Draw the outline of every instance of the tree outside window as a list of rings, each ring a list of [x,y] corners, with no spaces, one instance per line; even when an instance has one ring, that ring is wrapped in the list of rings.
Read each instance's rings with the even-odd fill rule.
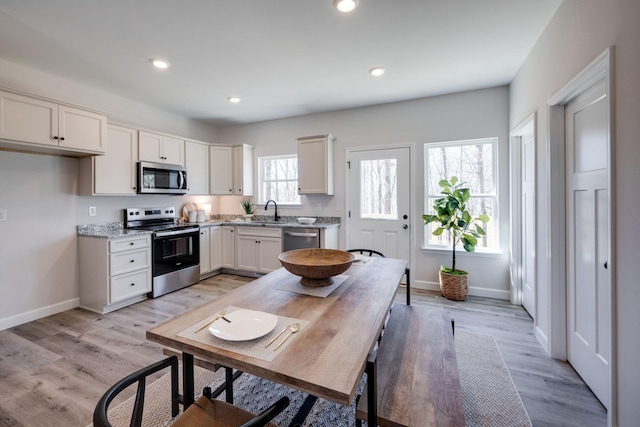
[[[441,188],[438,183],[442,179],[449,179],[453,176],[457,176],[460,182],[464,182],[469,189],[472,197],[467,204],[470,214],[475,217],[484,212],[491,220],[485,225],[486,235],[477,245],[477,249],[498,250],[497,232],[498,228],[497,208],[498,204],[496,165],[497,163],[497,138],[482,139],[436,143],[428,143],[424,145],[425,167],[425,212],[434,213],[432,207],[435,199],[441,197],[440,192]],[[437,226],[436,222],[425,226],[425,242],[427,246],[445,246],[450,247],[451,243],[448,235],[434,236],[432,232]]]
[[[259,157],[259,203],[265,203],[269,200],[274,200],[280,205],[296,205],[301,203],[298,191],[298,160],[296,155],[284,155],[280,156]]]

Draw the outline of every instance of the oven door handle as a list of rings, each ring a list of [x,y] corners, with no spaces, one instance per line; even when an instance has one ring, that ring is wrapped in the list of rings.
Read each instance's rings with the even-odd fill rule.
[[[169,237],[172,236],[189,234],[193,234],[198,235],[198,232],[199,228],[190,228],[188,229],[182,230],[162,231],[158,231],[154,233],[155,238]]]

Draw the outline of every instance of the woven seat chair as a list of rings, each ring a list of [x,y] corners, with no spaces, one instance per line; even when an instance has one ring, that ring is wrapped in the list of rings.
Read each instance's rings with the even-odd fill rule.
[[[206,387],[202,396],[192,405],[173,423],[171,427],[259,427],[263,426],[278,427],[270,421],[284,410],[289,404],[289,398],[284,396],[257,416],[221,400],[211,399],[211,389]],[[180,397],[178,393],[178,360],[176,356],[172,356],[166,359],[143,368],[122,379],[108,389],[98,402],[94,411],[93,420],[94,427],[111,427],[108,417],[108,407],[112,400],[121,392],[134,383],[138,383],[136,397],[131,416],[130,427],[141,427],[144,411],[145,386],[147,377],[166,368],[171,368],[171,399],[170,403],[172,416],[178,415]]]

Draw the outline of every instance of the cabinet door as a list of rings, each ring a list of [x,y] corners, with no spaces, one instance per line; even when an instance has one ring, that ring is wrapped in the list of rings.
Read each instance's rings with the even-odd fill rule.
[[[200,275],[211,272],[210,242],[210,232],[208,227],[200,228],[200,242],[199,240],[200,248]]]
[[[71,148],[99,154],[105,153],[106,149],[107,120],[106,116],[83,110],[66,106],[59,106],[59,146],[62,148]]]
[[[230,226],[222,226],[222,267],[225,268],[235,269],[235,238],[234,227]]]
[[[187,171],[188,193],[191,195],[209,195],[209,146],[205,144],[189,141],[185,141],[185,158]]]
[[[162,159],[164,163],[179,165],[184,166],[185,164],[185,156],[184,152],[185,148],[185,144],[184,140],[179,139],[167,136],[162,136],[162,145],[161,149],[162,155]]]
[[[258,271],[259,267],[258,242],[258,238],[254,236],[250,236],[236,235],[236,260],[237,270]]]
[[[211,272],[222,268],[223,251],[222,232],[222,228],[218,226],[209,227],[210,233],[209,237],[210,241],[210,252]]]
[[[233,194],[233,187],[232,162],[233,154],[232,147],[218,146],[210,146],[209,149],[210,186],[210,194],[221,195],[229,195]]]
[[[233,147],[233,194],[238,195],[253,196],[253,146],[246,144]]]
[[[162,135],[139,131],[139,160],[142,161],[161,163],[163,162],[162,155]]]
[[[333,182],[333,141],[332,137],[319,137],[317,138],[304,138],[298,139],[297,150],[298,148],[298,176],[299,194],[321,194],[334,195]]]
[[[58,132],[58,104],[10,93],[0,92],[0,138],[5,139],[47,145],[58,146],[58,141],[54,139]]]
[[[258,272],[268,273],[281,267],[281,264],[277,256],[282,252],[282,240],[278,238],[267,238],[263,237],[258,240]]]
[[[94,194],[117,194],[132,195],[136,194],[136,167],[138,159],[138,131],[112,125],[108,125],[107,133],[108,137],[108,149],[105,155],[93,157],[94,165]]]

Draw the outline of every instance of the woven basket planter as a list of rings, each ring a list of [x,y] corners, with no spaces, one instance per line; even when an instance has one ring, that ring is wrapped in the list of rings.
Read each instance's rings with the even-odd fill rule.
[[[461,275],[455,274],[451,274],[440,271],[439,274],[441,294],[447,299],[459,301],[465,300],[468,294],[468,274]]]

